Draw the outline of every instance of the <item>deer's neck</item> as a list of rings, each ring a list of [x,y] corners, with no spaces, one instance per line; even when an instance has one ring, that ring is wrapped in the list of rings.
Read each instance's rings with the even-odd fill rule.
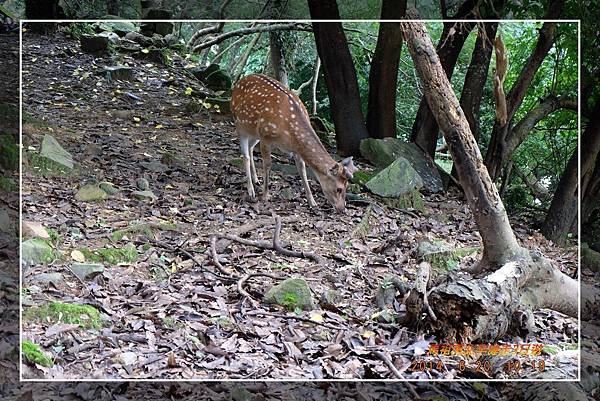
[[[294,137],[296,144],[296,152],[313,171],[323,174],[326,174],[330,169],[336,165],[335,161],[327,151],[310,125],[301,130],[296,130]]]

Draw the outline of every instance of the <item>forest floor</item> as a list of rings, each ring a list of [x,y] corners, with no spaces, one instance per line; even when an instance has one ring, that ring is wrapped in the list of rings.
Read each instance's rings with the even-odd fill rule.
[[[488,378],[485,372],[475,372],[475,359],[461,372],[457,358],[444,359],[444,369],[411,370],[411,362],[422,357],[433,337],[417,333],[418,327],[403,327],[383,318],[375,300],[380,284],[390,276],[411,283],[417,270],[416,244],[421,240],[442,241],[452,249],[474,249],[458,261],[457,271],[479,260],[481,240],[468,207],[459,191],[424,196],[424,212],[392,208],[363,193],[369,204],[349,202],[346,214],[333,214],[314,179],[311,184],[321,211],[309,210],[298,176],[288,173],[294,163],[282,154],[276,155],[269,204],[245,202],[245,178],[231,118],[206,112],[189,113],[187,89],[200,84],[181,70],[183,61],[175,56],[170,67],[133,59],[125,55],[97,56],[81,53],[77,42],[60,34],[46,37],[25,33],[23,48],[24,166],[23,183],[23,219],[40,223],[50,231],[54,260],[23,269],[23,337],[40,345],[44,353],[53,358],[53,366],[24,364],[25,378],[164,379],[362,378],[367,379],[426,378]],[[537,311],[535,331],[527,338],[508,337],[503,341],[544,343],[544,373],[525,365],[520,371],[502,372],[501,361],[493,362],[495,378],[577,378],[577,321],[548,310]],[[302,277],[308,282],[318,304],[312,311],[290,311],[260,301],[267,289],[287,277]],[[282,217],[281,241],[286,248],[318,254],[323,260],[319,265],[309,258],[296,258],[242,244],[218,242],[215,248],[223,271],[216,269],[209,242],[212,235],[236,234],[250,240],[272,241],[275,215]],[[521,221],[512,221],[516,233],[523,246],[541,251],[571,276],[577,269],[576,247],[557,248]],[[44,135],[52,134],[77,162],[70,174],[46,174],[37,169],[29,156],[38,151]],[[98,322],[92,318],[73,324],[34,312],[54,301],[91,306],[102,312]],[[99,202],[76,201],[75,195],[82,185],[109,181],[120,191]],[[134,81],[109,81],[97,74],[103,67],[124,63],[134,68]],[[90,279],[74,275],[73,265],[83,254],[88,262],[100,258],[105,269]],[[134,194],[141,179],[146,179],[156,199],[138,199]],[[248,278],[243,287],[251,299],[237,289],[240,277]],[[274,277],[251,275],[255,273],[266,273]],[[396,313],[403,307],[395,302]],[[358,167],[369,168],[359,160]]]

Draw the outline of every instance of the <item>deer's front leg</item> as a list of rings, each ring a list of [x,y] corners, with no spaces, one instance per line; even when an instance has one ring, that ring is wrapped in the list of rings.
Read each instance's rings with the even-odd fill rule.
[[[267,202],[269,197],[268,191],[270,168],[271,170],[271,146],[263,141],[260,141],[260,147],[261,155],[263,163],[263,189],[262,200]]]
[[[252,180],[251,165],[251,160],[252,158],[250,152],[249,145],[249,141],[248,137],[240,136],[240,147],[243,159],[244,166],[246,174],[247,182],[247,188],[248,194],[251,200],[254,200],[256,197],[254,189]]]
[[[306,167],[305,163],[301,157],[295,154],[294,156],[297,169],[299,174],[305,191],[307,196],[308,203],[310,208],[316,208],[317,206],[312,194],[307,178]]]

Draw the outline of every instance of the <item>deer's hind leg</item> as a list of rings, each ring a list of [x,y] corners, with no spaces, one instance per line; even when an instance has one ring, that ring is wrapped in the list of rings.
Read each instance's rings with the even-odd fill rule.
[[[250,139],[249,144],[249,153],[251,165],[251,174],[252,180],[254,184],[258,184],[259,182],[257,175],[254,159],[253,154],[255,146],[259,143],[259,139]]]

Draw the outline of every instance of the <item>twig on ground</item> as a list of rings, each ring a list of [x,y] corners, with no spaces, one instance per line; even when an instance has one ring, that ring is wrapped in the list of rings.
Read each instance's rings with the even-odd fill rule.
[[[276,225],[272,243],[265,241],[255,240],[257,241],[242,238],[236,235],[228,234],[216,234],[221,238],[225,238],[229,240],[237,242],[244,245],[252,246],[263,249],[269,249],[286,256],[289,256],[301,258],[310,259],[314,261],[318,264],[322,263],[322,259],[320,256],[310,252],[295,251],[284,248],[281,244],[280,240],[281,226],[282,226],[281,217],[277,216],[275,218]]]
[[[392,373],[393,373],[396,378],[401,379],[405,379],[405,378],[402,374],[396,367],[391,360],[387,355],[380,351],[373,351],[374,355],[384,362],[384,363]]]
[[[333,325],[323,322],[316,321],[309,318],[293,315],[287,315],[262,311],[254,311],[246,313],[248,315],[262,315],[280,318],[287,319],[296,320],[310,323],[328,328],[335,330],[349,330],[343,327]]]
[[[243,288],[244,284],[252,277],[267,277],[271,278],[275,280],[282,280],[285,278],[276,276],[266,273],[250,273],[243,276],[238,280],[237,285],[237,289],[240,294],[245,297],[251,302],[254,307],[258,307],[258,301],[254,300],[252,296]]]

